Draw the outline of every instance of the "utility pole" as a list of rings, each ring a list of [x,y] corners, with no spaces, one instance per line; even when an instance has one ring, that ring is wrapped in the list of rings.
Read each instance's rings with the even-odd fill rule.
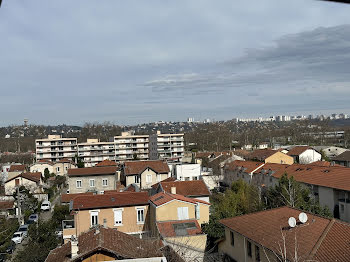
[[[19,186],[17,186],[17,199],[18,215],[18,222],[20,226],[21,224],[21,214],[22,216],[21,211],[21,197],[19,189]]]

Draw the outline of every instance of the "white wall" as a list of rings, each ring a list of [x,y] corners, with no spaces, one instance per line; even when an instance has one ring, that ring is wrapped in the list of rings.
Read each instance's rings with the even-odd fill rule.
[[[312,149],[308,149],[303,152],[303,153],[299,155],[299,163],[304,164],[306,164],[314,162],[321,160],[322,157],[321,154],[316,151]]]
[[[184,181],[187,180],[195,180],[194,177],[197,177],[197,181],[200,177],[201,173],[201,169],[200,164],[182,164],[180,165],[176,165],[176,179]]]

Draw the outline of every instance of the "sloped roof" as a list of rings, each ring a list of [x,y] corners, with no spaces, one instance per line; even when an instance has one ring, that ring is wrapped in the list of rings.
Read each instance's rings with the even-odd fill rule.
[[[175,221],[171,221],[157,222],[157,227],[159,232],[162,237],[168,237],[185,236],[189,236],[194,235],[203,234],[201,229],[197,221],[198,220],[179,220]],[[182,228],[178,231],[177,228]]]
[[[325,161],[323,161],[319,160],[321,161],[316,161],[309,164],[307,165],[319,166],[328,167],[332,166],[343,167],[343,166],[336,164],[332,164],[331,162]]]
[[[170,172],[168,164],[164,161],[159,160],[153,161],[154,160],[150,160],[146,161],[128,161],[124,162],[124,174],[126,175],[130,175],[141,174],[145,169],[149,168],[153,170],[157,173],[166,173]]]
[[[290,150],[288,151],[287,155],[293,156],[297,156],[301,154],[308,149],[312,149],[314,150],[314,149],[308,146],[296,146],[294,147]]]
[[[26,173],[22,173],[15,176],[9,179],[4,183],[6,183],[20,177],[25,178],[34,182],[39,183],[42,177],[42,174],[40,172],[36,172],[32,173],[28,172]]]
[[[270,149],[257,149],[259,150],[255,150],[246,157],[246,159],[262,161],[265,161],[265,159],[273,155],[278,152],[278,151]]]
[[[26,167],[25,165],[11,165],[8,172],[24,172]]]
[[[176,200],[187,202],[194,204],[200,203],[203,204],[209,205],[211,204],[205,201],[193,198],[189,198],[182,195],[176,194],[172,194],[165,192],[162,191],[150,197],[149,199],[155,206],[159,206],[167,203],[171,201]]]
[[[105,208],[114,207],[129,206],[144,205],[148,205],[148,201],[149,197],[147,192],[117,192],[113,193],[94,195],[88,195],[75,197],[73,200],[73,210],[79,209],[80,210],[84,209]]]
[[[79,196],[92,195],[93,195],[93,192],[87,192],[85,193],[68,194],[61,194],[61,202],[64,203],[68,203],[75,198]]]
[[[171,189],[172,187],[176,187],[176,194],[178,194],[189,197],[192,196],[197,196],[195,197],[203,196],[207,196],[211,195],[206,185],[203,180],[195,180],[191,181],[181,181],[163,182],[159,182],[163,190],[169,193],[171,193]]]
[[[55,164],[51,161],[43,159],[42,159],[38,161],[34,164],[46,164],[53,165]]]
[[[115,161],[107,160],[102,160],[104,161],[97,163],[99,164],[94,165],[97,167],[112,166],[117,166],[117,163]]]
[[[61,163],[70,163],[75,164],[73,161],[67,158],[63,158],[58,161],[56,162]]]
[[[68,176],[72,177],[75,176],[81,176],[100,175],[104,175],[115,174],[117,170],[117,167],[115,166],[108,166],[104,167],[94,167],[80,168],[68,169],[68,173],[67,171]]]
[[[0,201],[0,210],[6,210],[13,209],[14,207],[14,201]]]
[[[286,237],[287,256],[289,260],[292,260],[293,251],[295,246],[295,235],[297,239],[298,251],[299,257],[311,259],[319,258],[319,261],[347,261],[350,256],[350,242],[346,240],[350,235],[350,225],[342,222],[325,218],[308,213],[308,223],[304,226],[298,226],[294,228],[290,228],[288,224],[289,217],[293,217],[297,219],[301,211],[290,207],[282,207],[220,220],[220,223],[230,229],[267,248],[279,254],[279,244],[283,246],[281,228]],[[320,246],[316,245],[320,243]]]
[[[70,258],[71,254],[71,241],[51,251],[45,261],[47,262],[68,261],[81,261],[86,258],[99,251],[106,251],[116,257],[129,258],[138,258],[159,257],[163,256],[160,250],[161,247],[159,241],[153,241],[143,240],[132,236],[115,229],[99,227],[99,230],[94,229],[82,234],[78,238],[78,256],[73,259]]]
[[[346,151],[342,153],[337,156],[332,158],[332,160],[337,161],[350,161],[350,151]]]
[[[224,168],[227,170],[234,171],[238,168],[243,169],[245,172],[250,173],[257,169],[258,168],[264,165],[264,163],[263,162],[249,161],[235,160],[235,161],[225,164]]]

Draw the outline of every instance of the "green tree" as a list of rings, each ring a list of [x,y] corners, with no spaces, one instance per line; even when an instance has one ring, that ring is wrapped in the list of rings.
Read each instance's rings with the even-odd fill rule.
[[[63,219],[64,221],[69,214],[70,214],[69,207],[68,205],[56,205],[54,208],[52,219],[54,224],[56,225],[56,228],[61,226],[62,221]]]
[[[74,161],[76,164],[78,168],[83,168],[85,167],[84,162],[83,162],[81,157],[78,157],[78,155],[75,155],[74,160]]]
[[[45,182],[49,179],[50,175],[49,169],[47,168],[45,168],[44,173],[44,182]]]

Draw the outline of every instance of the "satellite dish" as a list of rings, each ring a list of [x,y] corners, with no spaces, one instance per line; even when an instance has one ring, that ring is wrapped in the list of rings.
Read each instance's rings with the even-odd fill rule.
[[[296,219],[293,217],[291,217],[288,219],[288,223],[291,228],[294,228],[296,225]]]
[[[308,218],[306,213],[303,212],[299,214],[299,221],[303,223],[303,224],[307,222]]]

